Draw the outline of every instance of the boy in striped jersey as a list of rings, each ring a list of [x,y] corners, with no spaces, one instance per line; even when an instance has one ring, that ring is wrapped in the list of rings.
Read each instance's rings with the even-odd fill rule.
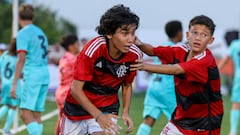
[[[219,135],[223,113],[223,106],[222,97],[220,91],[220,81],[219,72],[214,58],[211,52],[206,46],[214,41],[213,35],[215,28],[215,24],[209,17],[202,15],[193,18],[189,24],[189,30],[186,34],[189,44],[183,45],[177,45],[170,47],[159,46],[155,48],[148,44],[142,42],[138,39],[135,40],[135,44],[139,46],[145,53],[151,56],[158,56],[164,64],[162,65],[155,65],[143,63],[140,61],[136,61],[140,63],[131,66],[131,70],[144,70],[157,73],[168,74],[174,75],[175,89],[177,101],[177,105],[171,119],[161,132],[161,135]]]
[[[126,125],[128,126],[126,132],[131,132],[133,129],[133,123],[129,115],[130,102],[132,91],[132,83],[137,71],[130,72],[130,64],[134,63],[136,59],[141,59],[143,54],[137,46],[133,45],[135,38],[135,32],[138,27],[139,21],[139,17],[128,8],[123,5],[116,5],[106,11],[107,12],[100,18],[100,24],[96,29],[99,35],[88,42],[78,56],[75,65],[73,78],[74,78],[71,88],[67,96],[59,126],[60,126],[59,134],[63,135],[74,134],[78,134],[82,135],[87,134],[97,135],[110,134],[119,134],[120,128],[116,122],[120,105],[118,98],[118,92],[119,88],[122,88],[123,98],[123,111],[121,117]]]
[[[149,135],[151,132],[151,130],[155,123],[162,114],[166,116],[167,120],[171,120],[171,115],[174,110],[176,106],[176,99],[175,90],[174,79],[172,75],[160,74],[153,73],[148,87],[146,93],[144,101],[144,106],[143,115],[144,119],[141,125],[139,126],[138,130],[137,135]],[[168,37],[169,41],[163,44],[165,46],[171,46],[181,42],[183,37],[182,26],[181,22],[176,20],[172,20],[172,21],[167,22],[165,26],[165,31]],[[154,60],[154,64],[158,64],[158,65],[162,64],[158,57],[154,57],[153,60]]]

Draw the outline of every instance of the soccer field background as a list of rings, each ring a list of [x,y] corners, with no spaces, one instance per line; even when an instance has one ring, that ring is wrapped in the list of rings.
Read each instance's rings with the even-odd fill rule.
[[[139,93],[134,93],[132,97],[131,107],[130,114],[134,123],[134,130],[128,135],[136,135],[137,129],[140,124],[141,124],[142,120],[142,116],[143,104],[145,93],[143,92]],[[225,96],[223,97],[224,101],[224,107],[225,111],[223,119],[221,131],[221,135],[228,135],[229,127],[229,114],[231,106],[230,100],[229,96]],[[44,130],[43,135],[54,135],[55,130],[55,126],[57,118],[57,115],[55,115],[55,116],[43,122],[44,126]],[[159,135],[162,128],[163,128],[167,121],[165,117],[163,115],[155,124],[152,130],[151,135]],[[56,109],[56,105],[54,101],[47,101],[46,104],[46,110],[43,114],[43,115],[53,111]],[[124,130],[126,130],[126,127],[125,129],[122,122],[121,119],[119,123],[123,128],[121,135],[124,135]],[[25,130],[23,130],[23,131],[16,134],[17,135],[27,135],[27,131]],[[0,128],[3,128],[5,120],[4,119],[0,121]],[[20,127],[23,123],[19,116],[19,125]],[[121,94],[120,92],[119,97],[121,100]],[[121,111],[120,109],[120,113],[121,115]]]

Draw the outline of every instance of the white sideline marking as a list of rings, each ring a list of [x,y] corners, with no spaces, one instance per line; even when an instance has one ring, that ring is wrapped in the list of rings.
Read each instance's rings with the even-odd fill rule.
[[[58,109],[55,110],[41,117],[41,120],[44,121],[51,118],[52,117],[56,115],[58,115]],[[26,126],[24,125],[21,126],[16,129],[12,129],[11,132],[11,133],[15,134],[24,130],[25,128],[26,130]]]

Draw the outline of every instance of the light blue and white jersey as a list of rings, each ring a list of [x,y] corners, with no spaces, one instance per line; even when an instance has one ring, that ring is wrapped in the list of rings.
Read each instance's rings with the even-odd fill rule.
[[[234,76],[234,84],[235,84],[239,83],[240,77],[240,39],[232,41],[231,45],[230,43],[229,52],[228,50],[229,55],[233,61],[234,63],[234,71],[235,69],[234,73],[235,71]]]
[[[8,51],[5,51],[0,57],[0,69],[1,73],[2,87],[2,91],[9,91],[10,94],[11,87],[14,79],[14,77],[16,67],[17,57],[15,56],[10,55],[9,56]],[[17,94],[19,94],[20,90],[20,81],[18,81],[17,88]]]
[[[176,97],[175,92],[174,77],[171,75],[159,74],[153,73],[151,77],[151,80],[147,89],[146,94],[147,94],[144,103],[145,105],[149,104],[160,107],[164,108],[165,107],[172,106],[176,106]],[[158,57],[154,57],[154,64],[158,64],[158,65],[162,64]],[[170,41],[166,43],[163,45],[168,46],[174,45],[176,44]]]
[[[47,84],[49,83],[49,79],[48,62],[48,55],[47,57],[48,51],[48,40],[44,32],[38,27],[33,24],[29,24],[21,29],[18,33],[16,39],[17,47],[17,52],[24,51],[26,52],[26,58],[23,70],[24,80],[25,81],[31,81],[32,83]]]

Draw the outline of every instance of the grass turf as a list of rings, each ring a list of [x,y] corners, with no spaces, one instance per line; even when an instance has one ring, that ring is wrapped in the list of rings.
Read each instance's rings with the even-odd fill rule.
[[[142,120],[142,116],[143,104],[145,93],[143,92],[141,93],[134,93],[132,98],[130,114],[134,123],[134,130],[128,135],[136,135],[137,129],[140,124],[141,124]],[[229,121],[229,117],[231,105],[229,96],[225,96],[223,97],[224,103],[224,109],[225,111],[222,124],[221,131],[221,135],[227,135],[229,131],[229,127],[230,125]],[[55,116],[43,122],[44,126],[44,130],[43,135],[54,135],[55,130],[55,126],[57,118],[57,116]],[[165,117],[161,115],[160,119],[157,120],[153,128],[152,127],[151,135],[159,135],[162,128],[163,128],[167,121]],[[46,114],[56,109],[56,105],[55,102],[51,101],[47,101],[46,104],[46,111],[42,114]],[[1,121],[0,119],[0,128],[3,128],[5,120],[6,119],[2,119]],[[16,134],[17,135],[27,135],[27,131],[25,130],[21,132]],[[19,125],[21,125],[23,124],[21,119],[19,117]],[[119,124],[123,127],[124,127],[122,121],[121,123],[121,120]],[[126,130],[126,128],[123,128],[123,133],[120,134],[124,134],[124,130]],[[120,115],[121,113],[121,108],[120,110]],[[121,100],[121,95],[120,98]],[[240,133],[238,134],[239,135],[240,135]]]

